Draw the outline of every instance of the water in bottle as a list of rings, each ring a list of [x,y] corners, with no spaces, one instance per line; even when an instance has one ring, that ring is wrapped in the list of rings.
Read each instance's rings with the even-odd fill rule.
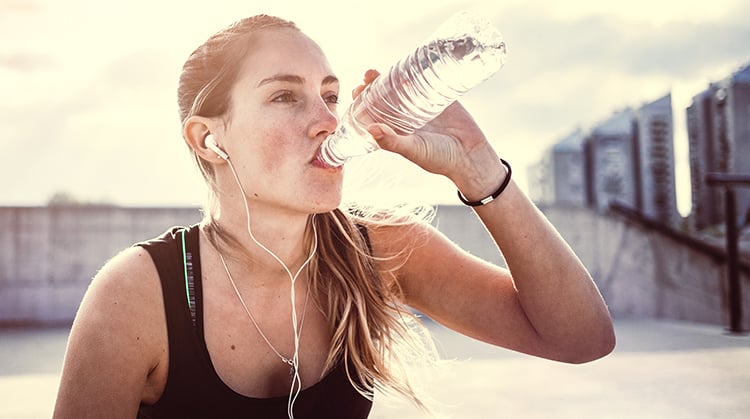
[[[339,167],[352,157],[374,151],[380,148],[364,127],[374,123],[385,123],[400,135],[410,134],[426,124],[462,95],[496,73],[504,65],[506,49],[502,35],[488,22],[467,12],[461,12],[449,19],[421,46],[395,64],[387,73],[380,76],[360,94],[342,116],[337,130],[324,141],[318,154],[318,159],[330,167]]]

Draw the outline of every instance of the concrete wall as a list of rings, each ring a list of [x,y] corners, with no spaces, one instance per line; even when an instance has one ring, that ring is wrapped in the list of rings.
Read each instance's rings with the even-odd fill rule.
[[[200,220],[200,212],[194,208],[47,207],[43,208],[0,208],[0,324],[43,324],[71,322],[88,284],[103,263],[120,251],[136,242],[157,236],[173,225],[189,225]],[[616,317],[659,317],[727,325],[726,271],[723,265],[691,248],[614,216],[606,217],[581,208],[551,208],[544,211],[591,271]],[[503,260],[478,219],[469,208],[461,206],[438,207],[435,222],[439,229],[469,252],[501,265]],[[750,293],[748,276],[743,274],[745,326],[750,326]]]
[[[617,215],[602,215],[588,209],[560,206],[545,208],[544,212],[581,259],[596,281],[613,315],[620,318],[665,318],[729,326],[726,265],[703,253],[656,231],[646,229]],[[439,207],[436,220],[439,229],[469,252],[497,263],[503,262],[476,216],[467,207]],[[750,329],[750,275],[742,272],[741,277],[743,291],[744,327]]]
[[[713,257],[681,243],[654,230],[650,230],[615,215],[601,216],[587,210],[557,208],[544,211],[576,251],[595,279],[615,317],[665,318],[725,325],[729,324],[727,289],[727,271],[725,263],[716,261]],[[741,280],[744,291],[744,327],[750,326],[750,276],[746,273],[741,273]]]
[[[123,249],[135,243],[162,234],[169,226],[190,224],[198,221],[201,216],[197,208],[158,209],[154,208],[80,207],[32,207],[28,208],[0,208],[0,323],[68,323],[72,321],[81,299],[91,279],[104,263]]]

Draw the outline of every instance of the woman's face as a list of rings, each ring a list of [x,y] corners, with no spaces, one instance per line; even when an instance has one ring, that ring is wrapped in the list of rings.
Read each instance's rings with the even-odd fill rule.
[[[244,61],[237,80],[231,91],[231,102],[228,121],[221,143],[227,152],[242,182],[250,202],[310,213],[329,211],[337,207],[341,199],[342,170],[324,167],[314,158],[322,142],[337,126],[336,106],[338,101],[339,84],[320,48],[310,39],[300,32],[289,29],[261,30],[252,36],[250,52]]]

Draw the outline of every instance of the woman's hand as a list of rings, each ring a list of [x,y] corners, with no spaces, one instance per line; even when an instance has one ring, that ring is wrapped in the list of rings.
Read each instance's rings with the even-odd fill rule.
[[[472,117],[460,103],[456,102],[449,106],[437,117],[411,135],[398,135],[391,128],[384,124],[372,124],[366,128],[382,149],[397,153],[403,156],[429,172],[443,175],[451,179],[468,199],[481,199],[496,189],[505,177],[505,171],[499,162],[497,155],[487,140],[484,134]],[[364,84],[354,89],[353,96],[359,95],[365,87],[374,81],[380,74],[374,70],[369,70],[365,73]]]

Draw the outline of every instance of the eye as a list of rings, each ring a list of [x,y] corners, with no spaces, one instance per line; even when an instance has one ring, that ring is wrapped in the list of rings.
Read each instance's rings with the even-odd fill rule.
[[[333,104],[339,104],[339,98],[337,94],[331,94],[327,96],[323,99],[328,103]]]
[[[272,99],[273,102],[292,103],[296,102],[297,100],[295,96],[292,92],[286,91],[284,91],[277,95]]]

